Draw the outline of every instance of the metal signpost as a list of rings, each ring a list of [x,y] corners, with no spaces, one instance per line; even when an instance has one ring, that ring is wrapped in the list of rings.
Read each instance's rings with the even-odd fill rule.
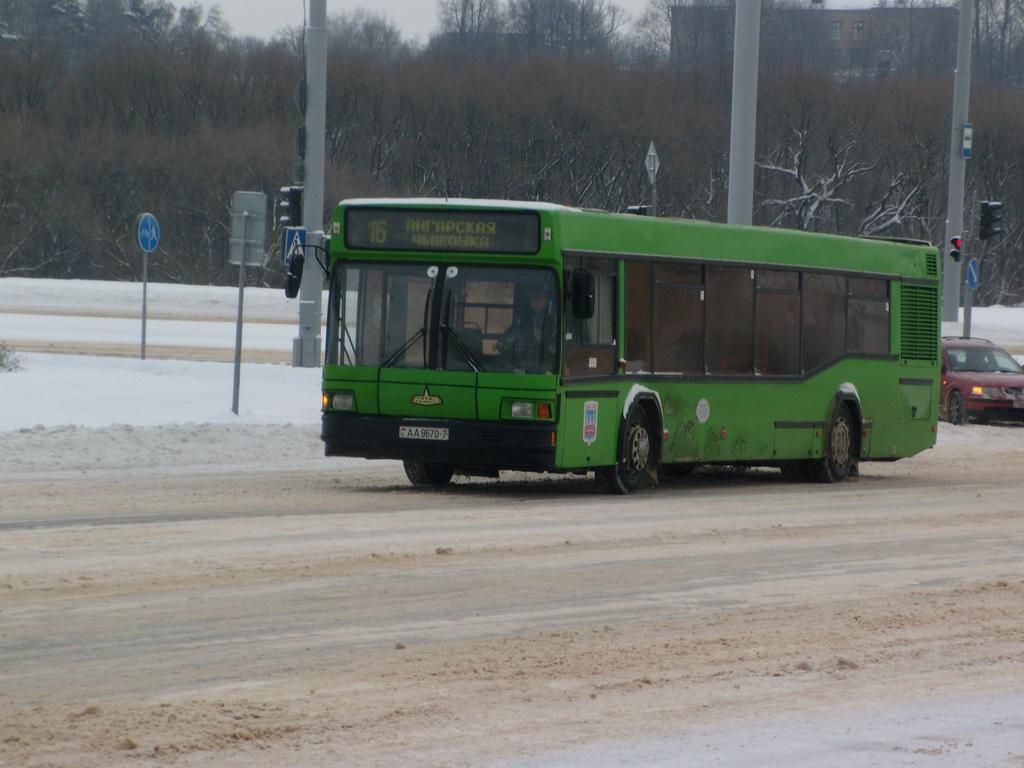
[[[968,263],[966,273],[967,273],[966,282],[968,289],[964,298],[964,317],[962,334],[964,338],[971,338],[971,331],[973,300],[973,296],[978,287],[980,278],[980,267],[978,259],[972,258]]]
[[[231,213],[231,233],[229,257],[229,263],[239,267],[239,290],[236,327],[232,411],[238,416],[239,410],[240,371],[245,277],[245,266],[263,267],[264,258],[267,212],[267,196],[260,192],[235,192],[232,198]]]
[[[652,208],[651,215],[655,217],[658,216],[658,205],[656,179],[660,165],[660,160],[654,143],[652,139],[646,158],[645,162],[648,175],[652,188]]]
[[[158,221],[152,213],[141,213],[136,220],[136,240],[143,253],[143,291],[141,321],[141,336],[140,359],[145,360],[146,356],[146,332],[148,281],[148,256],[156,250],[160,241],[160,229]]]

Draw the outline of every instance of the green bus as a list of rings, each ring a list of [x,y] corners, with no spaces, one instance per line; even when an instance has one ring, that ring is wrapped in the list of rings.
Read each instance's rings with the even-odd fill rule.
[[[697,465],[775,466],[792,476],[819,482],[842,482],[864,461],[892,461],[934,446],[937,428],[940,360],[940,253],[926,243],[846,237],[610,213],[532,202],[413,199],[360,199],[341,202],[332,216],[322,426],[326,455],[402,460],[412,484],[443,486],[456,474],[496,476],[499,470],[594,474],[611,492],[626,493],[656,483],[659,472],[683,474]]]

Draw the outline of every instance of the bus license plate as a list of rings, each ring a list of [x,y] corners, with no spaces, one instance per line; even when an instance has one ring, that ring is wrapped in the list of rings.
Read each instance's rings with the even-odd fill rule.
[[[449,429],[445,428],[416,426],[399,426],[399,435],[400,439],[422,440],[445,441],[449,441]]]
[[[1024,409],[1024,399],[1016,398],[1014,401],[1014,409]]]

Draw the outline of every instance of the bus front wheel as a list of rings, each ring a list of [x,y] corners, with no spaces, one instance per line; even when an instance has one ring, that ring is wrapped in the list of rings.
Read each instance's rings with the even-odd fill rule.
[[[648,416],[643,407],[634,403],[630,408],[621,435],[618,459],[614,467],[599,471],[597,475],[598,481],[603,483],[609,492],[625,495],[637,490],[648,479],[655,480],[656,447],[652,435],[652,429]]]
[[[448,484],[454,473],[454,466],[447,464],[431,463],[407,460],[403,462],[405,472],[412,485],[420,487],[440,487]]]
[[[854,460],[853,452],[855,446],[853,422],[849,406],[842,402],[836,408],[828,428],[824,455],[821,459],[809,460],[805,466],[811,481],[822,483],[842,482],[850,475]]]

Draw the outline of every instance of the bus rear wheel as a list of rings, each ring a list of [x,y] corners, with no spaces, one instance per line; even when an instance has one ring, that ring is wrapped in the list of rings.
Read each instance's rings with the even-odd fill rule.
[[[406,460],[403,464],[406,475],[413,486],[422,487],[442,487],[449,483],[454,473],[454,465]]]
[[[805,466],[811,481],[822,483],[834,483],[844,481],[850,474],[854,461],[853,450],[855,445],[852,416],[849,408],[844,402],[835,409],[828,430],[824,455],[821,459],[809,460]]]
[[[598,481],[603,483],[609,492],[624,495],[638,490],[646,479],[656,480],[655,455],[655,446],[652,436],[652,430],[646,411],[638,404],[633,404],[629,409],[620,440],[618,459],[614,467],[599,471],[597,475]]]

